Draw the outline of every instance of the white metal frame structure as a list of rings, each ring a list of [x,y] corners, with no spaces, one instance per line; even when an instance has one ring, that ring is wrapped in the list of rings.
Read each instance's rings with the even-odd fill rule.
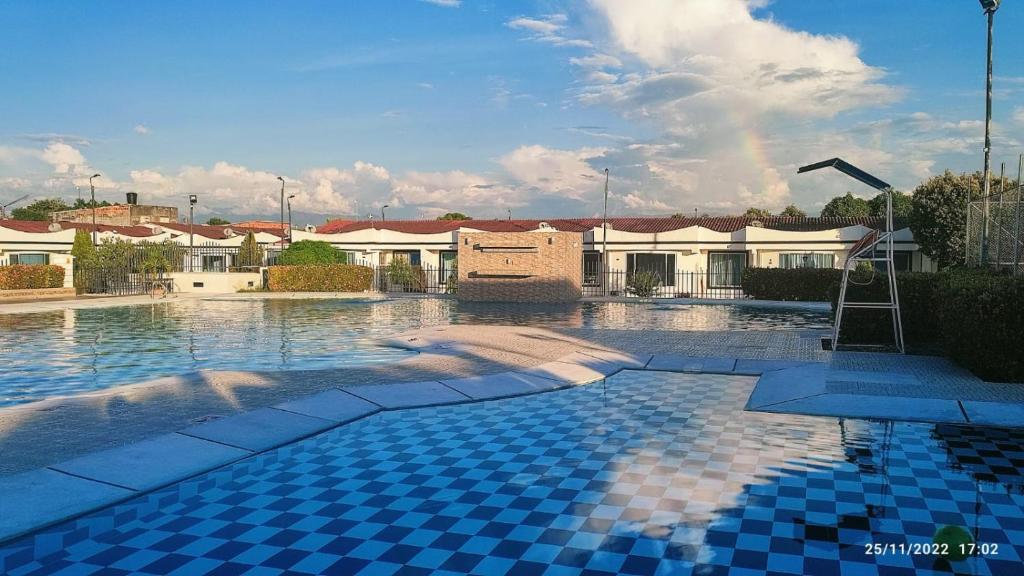
[[[887,183],[838,158],[828,160],[798,168],[798,174],[828,167],[834,168],[884,193],[886,201],[885,231],[872,230],[852,247],[845,262],[833,330],[832,338],[827,347],[834,350],[838,349],[840,332],[845,309],[878,309],[889,310],[891,314],[895,346],[900,354],[905,352],[893,251],[894,229],[892,202],[892,187]],[[880,262],[884,262],[888,280],[888,293],[889,297],[887,302],[847,302],[846,297],[851,273],[860,262],[869,262],[874,266]],[[879,244],[884,246],[884,256],[877,257]]]

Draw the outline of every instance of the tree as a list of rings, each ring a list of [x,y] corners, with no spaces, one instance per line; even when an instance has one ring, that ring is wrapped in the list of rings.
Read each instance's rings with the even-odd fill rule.
[[[766,218],[771,217],[771,212],[768,210],[763,208],[749,207],[743,215],[743,216],[747,217],[762,218]]]
[[[943,174],[930,178],[918,186],[913,193],[910,215],[910,226],[916,243],[921,247],[921,251],[943,268],[962,266],[965,262],[966,213],[968,197],[972,200],[980,198],[983,192],[981,173],[967,174],[955,174],[947,170]]]
[[[256,240],[253,231],[250,230],[246,235],[241,244],[239,250],[235,264],[237,267],[250,270],[253,268],[261,267],[264,261],[263,252]]]
[[[97,207],[102,207],[111,206],[111,203],[107,201],[101,201],[97,202],[92,200],[88,200],[77,198],[71,208],[74,209],[80,209],[91,208],[95,205]]]
[[[69,209],[68,205],[62,200],[57,197],[52,199],[41,199],[21,208],[17,208],[12,211],[12,218],[16,220],[49,221],[51,212],[67,210]]]
[[[86,270],[90,266],[95,264],[97,257],[97,252],[95,246],[93,245],[90,233],[84,229],[78,229],[76,232],[71,253],[74,259],[73,263],[74,265],[73,282],[76,289],[83,290],[87,288],[90,281],[89,274]]]
[[[230,224],[229,221],[222,218],[216,217],[212,217],[207,220],[206,224],[213,226],[221,226]]]
[[[458,212],[450,212],[438,217],[437,216],[437,220],[451,220],[455,221],[462,220],[472,220],[472,218],[462,213]]]
[[[909,217],[912,207],[912,201],[911,196],[899,191],[893,191],[892,199],[893,211],[894,217],[900,218]],[[868,202],[871,216],[882,218],[885,217],[886,208],[885,193],[879,193]]]
[[[335,248],[327,242],[321,241],[303,240],[290,244],[279,256],[277,262],[282,265],[300,265],[346,263],[346,256],[344,252]]]
[[[848,192],[845,196],[836,197],[828,202],[821,212],[821,217],[831,218],[838,217],[865,217],[869,216],[871,212],[868,201],[861,198],[855,197],[852,193]]]
[[[780,216],[789,217],[798,217],[802,218],[807,216],[806,212],[799,208],[795,205],[791,204],[786,207],[780,214]]]

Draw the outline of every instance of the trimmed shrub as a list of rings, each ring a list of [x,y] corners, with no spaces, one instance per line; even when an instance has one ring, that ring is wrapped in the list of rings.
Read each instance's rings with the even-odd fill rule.
[[[824,302],[829,300],[830,289],[834,285],[838,285],[842,276],[842,270],[834,269],[799,268],[795,269],[763,268],[748,268],[744,270],[741,282],[743,291],[747,296],[757,299],[783,301],[803,301]]]
[[[277,264],[285,266],[320,264],[346,264],[346,256],[344,252],[335,248],[327,242],[322,241],[302,240],[291,244],[277,257]]]
[[[905,344],[910,349],[927,350],[939,345],[939,325],[935,307],[942,276],[934,273],[906,272],[897,274],[900,308]],[[839,342],[852,344],[893,343],[892,316],[889,310],[857,309],[846,308]],[[850,274],[850,284],[847,290],[847,302],[881,302],[888,299],[888,276],[882,271],[858,270]],[[837,308],[841,281],[841,274],[829,291],[829,300],[834,314]]]
[[[0,290],[38,289],[53,288],[61,288],[64,284],[65,269],[58,265],[44,265],[13,265],[0,267]]]
[[[1004,382],[1024,382],[1024,279],[985,273],[953,272],[941,275],[941,285],[932,314],[938,313],[943,344],[947,355],[985,380]]]
[[[373,270],[365,266],[346,264],[327,264],[323,265],[275,266],[269,267],[269,290],[277,292],[360,292],[369,290],[372,286]]]

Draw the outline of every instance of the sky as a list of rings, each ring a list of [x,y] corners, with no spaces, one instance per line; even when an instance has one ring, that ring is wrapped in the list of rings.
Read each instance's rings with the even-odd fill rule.
[[[850,191],[869,198],[871,191],[837,173],[795,174],[798,166],[839,155],[906,191],[943,170],[972,171],[982,168],[986,21],[976,0],[534,0],[216,1],[70,3],[0,0],[0,18],[5,24],[0,69],[7,81],[0,95],[0,205],[21,196],[74,198],[88,194],[88,176],[97,172],[97,199],[120,202],[128,190],[140,193],[140,202],[187,207],[187,194],[198,194],[197,218],[278,218],[282,176],[299,225],[338,217],[378,217],[385,204],[388,218],[432,218],[453,210],[478,218],[587,217],[602,213],[604,169],[610,170],[609,215],[736,214],[751,206],[778,210],[792,203],[815,215],[832,196]],[[1006,0],[995,17],[995,79],[993,165],[1015,173],[1024,139],[1024,34],[1024,2]]]

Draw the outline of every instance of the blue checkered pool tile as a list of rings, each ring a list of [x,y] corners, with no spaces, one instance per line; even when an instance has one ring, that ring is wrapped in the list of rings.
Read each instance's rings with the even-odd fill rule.
[[[543,574],[547,575],[662,574],[853,574],[1024,574],[1024,431],[882,422],[743,412],[753,378],[626,371],[590,386],[514,399],[451,407],[383,413],[8,544],[0,552],[0,570],[14,576],[57,574],[261,575],[266,574]],[[902,545],[930,542],[937,528],[947,525],[964,527],[988,552],[958,562],[898,552]],[[866,554],[869,544],[892,545],[886,554]]]

